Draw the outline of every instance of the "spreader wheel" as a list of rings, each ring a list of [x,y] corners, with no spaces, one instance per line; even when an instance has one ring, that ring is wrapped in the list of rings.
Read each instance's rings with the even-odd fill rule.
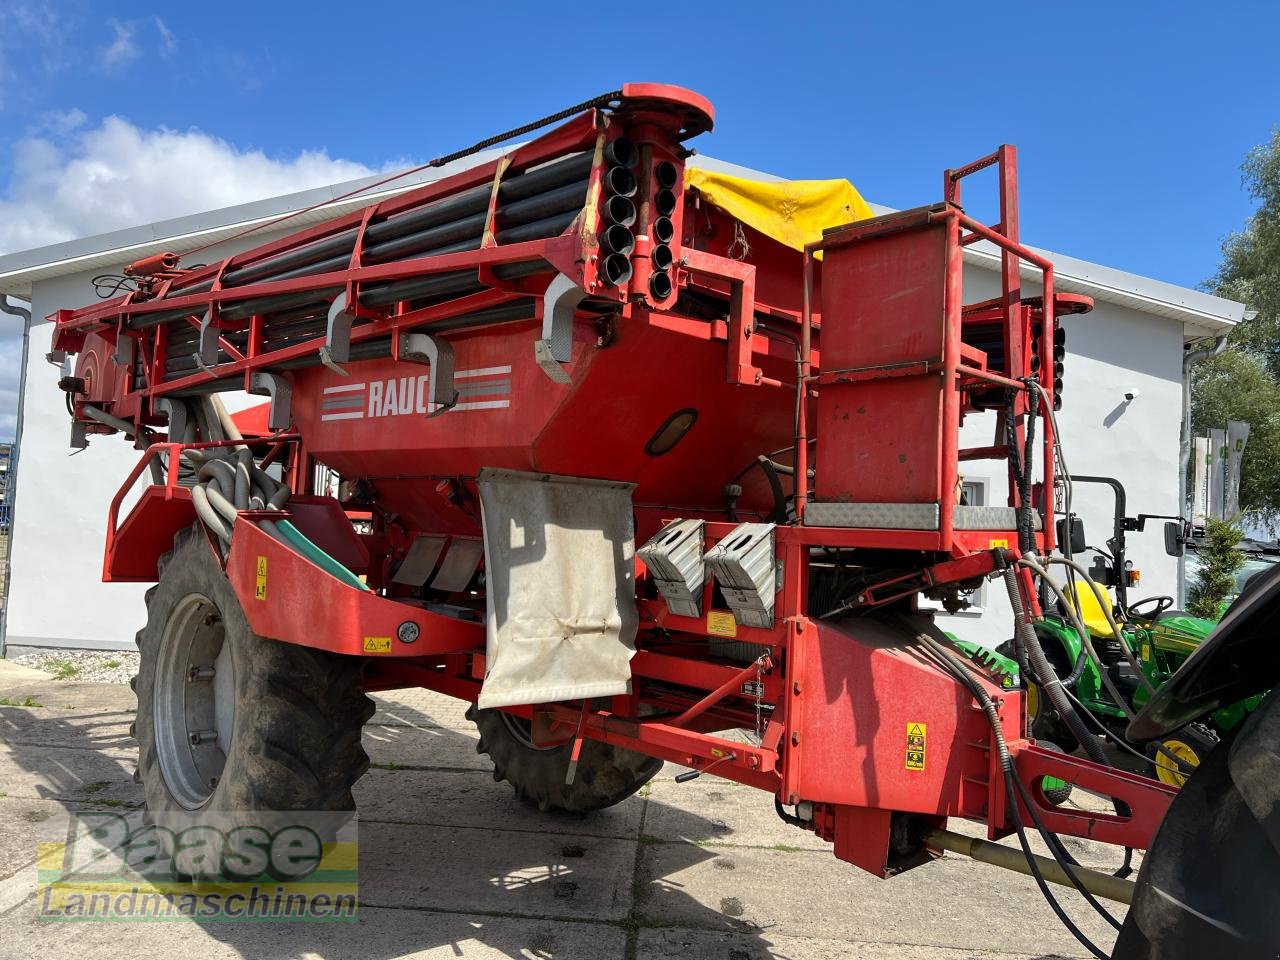
[[[589,739],[583,741],[578,765],[573,783],[567,786],[565,780],[570,760],[571,744],[538,748],[531,740],[529,722],[498,709],[479,709],[473,704],[467,711],[467,717],[474,722],[480,735],[477,752],[487,754],[494,763],[494,780],[510,782],[518,798],[544,811],[555,810],[584,813],[615,805],[635,793],[662,768],[662,760]]]
[[[173,550],[160,560],[160,583],[147,593],[148,623],[137,635],[142,665],[133,685],[138,699],[136,734],[139,744],[139,773],[151,821],[164,826],[234,825],[258,811],[307,811],[323,814],[328,825],[348,818],[354,809],[351,787],[369,766],[361,741],[361,729],[375,708],[361,690],[362,661],[262,638],[252,633],[235,593],[202,532],[194,526],[176,535]]]
[[[1141,867],[1133,903],[1113,953],[1113,960],[1180,960],[1273,958],[1280,954],[1280,911],[1275,908],[1280,875],[1280,692],[1273,692],[1240,728],[1206,756],[1175,798]]]

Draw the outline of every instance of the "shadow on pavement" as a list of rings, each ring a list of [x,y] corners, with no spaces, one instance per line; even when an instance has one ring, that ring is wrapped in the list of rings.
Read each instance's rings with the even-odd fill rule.
[[[663,908],[679,897],[680,925],[733,935],[734,948],[716,951],[725,960],[748,960],[776,955],[754,927],[683,894],[673,875],[716,856],[699,843],[723,836],[724,825],[641,795],[593,815],[543,814],[514,799],[510,785],[494,782],[487,758],[475,754],[475,740],[453,702],[437,698],[443,717],[399,702],[382,703],[365,736],[374,765],[357,786],[361,916],[359,923],[36,923],[31,899],[13,909],[0,902],[0,921],[11,929],[21,919],[33,942],[23,945],[45,956],[79,956],[135,946],[169,955],[266,957],[389,958],[434,951],[443,956],[548,957],[625,957],[639,929],[662,924],[640,919],[640,906],[657,895]],[[0,707],[7,798],[56,802],[69,812],[90,809],[138,810],[142,789],[133,783],[132,696],[127,687],[38,683],[40,708]],[[656,841],[645,835],[645,820],[678,816],[684,842],[663,841],[660,870],[644,853]],[[15,868],[35,857],[34,842],[23,841],[30,848],[9,860]],[[21,688],[0,693],[20,702]]]

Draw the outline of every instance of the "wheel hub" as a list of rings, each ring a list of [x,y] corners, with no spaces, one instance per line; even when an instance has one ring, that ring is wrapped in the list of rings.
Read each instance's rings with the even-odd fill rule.
[[[547,751],[556,750],[555,746],[548,747],[536,745],[533,741],[532,736],[531,723],[527,720],[504,711],[499,711],[501,720],[513,737],[524,746],[530,749],[541,751]]]
[[[162,636],[154,681],[153,714],[156,750],[163,779],[172,796],[185,809],[196,809],[208,803],[222,775],[230,748],[235,716],[235,671],[222,617],[214,603],[200,594],[190,594],[177,604]]]
[[[1163,749],[1157,751],[1155,759],[1157,776],[1160,781],[1170,786],[1181,787],[1186,782],[1187,774],[1183,772],[1185,767],[1193,768],[1199,766],[1200,758],[1195,749],[1189,744],[1179,739],[1165,739],[1160,745]]]
[[[1040,711],[1040,693],[1038,685],[1033,682],[1028,682],[1026,688],[1025,696],[1026,704],[1026,708],[1029,720],[1033,722],[1039,717]]]

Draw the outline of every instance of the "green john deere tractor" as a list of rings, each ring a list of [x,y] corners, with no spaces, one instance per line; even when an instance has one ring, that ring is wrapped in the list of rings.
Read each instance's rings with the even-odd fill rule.
[[[1218,623],[1176,611],[1173,597],[1155,596],[1130,603],[1128,590],[1138,583],[1138,575],[1126,557],[1126,532],[1143,531],[1148,520],[1164,518],[1166,551],[1179,556],[1185,539],[1182,519],[1149,515],[1127,516],[1124,486],[1112,477],[1073,476],[1073,483],[1101,483],[1113,489],[1115,504],[1113,531],[1104,548],[1086,546],[1083,523],[1072,515],[1059,522],[1059,540],[1067,557],[1091,551],[1095,557],[1089,572],[1098,592],[1080,578],[1069,585],[1068,593],[1075,598],[1076,616],[1089,635],[1087,645],[1061,605],[1046,606],[1046,615],[1035,630],[1049,662],[1090,726],[1105,729],[1122,741],[1130,719],[1212,633]],[[1224,734],[1238,727],[1266,696],[1262,692],[1218,708],[1201,721],[1190,723],[1147,744],[1144,750],[1161,782],[1180,787]],[[1024,683],[1032,736],[1071,752],[1080,742],[1043,694],[1035,678],[1019,667],[1012,641],[998,647],[999,671]]]

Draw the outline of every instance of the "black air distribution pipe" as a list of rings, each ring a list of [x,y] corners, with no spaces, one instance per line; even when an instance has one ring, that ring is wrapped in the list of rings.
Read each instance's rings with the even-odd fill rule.
[[[501,182],[498,193],[497,240],[507,243],[551,237],[564,231],[585,203],[593,155],[586,151],[558,159]],[[364,263],[385,263],[429,253],[436,255],[479,249],[492,189],[486,183],[368,227],[365,233]],[[284,280],[341,270],[349,265],[359,229],[350,228],[335,235],[224,274],[223,287]],[[331,301],[342,288],[328,288],[229,303],[219,309],[220,318],[233,321],[246,319],[254,314]],[[379,306],[432,293],[403,293],[392,284],[382,284],[362,293],[362,304]],[[129,324],[136,329],[161,325],[192,315],[190,308],[139,315]],[[171,298],[209,291],[212,280],[170,290]],[[443,275],[396,282],[408,285],[426,283],[429,292]]]

